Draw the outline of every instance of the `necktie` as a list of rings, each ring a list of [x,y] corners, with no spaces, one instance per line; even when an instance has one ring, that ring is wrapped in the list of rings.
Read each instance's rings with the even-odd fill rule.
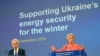
[[[15,55],[18,55],[17,50],[16,48],[15,51]]]

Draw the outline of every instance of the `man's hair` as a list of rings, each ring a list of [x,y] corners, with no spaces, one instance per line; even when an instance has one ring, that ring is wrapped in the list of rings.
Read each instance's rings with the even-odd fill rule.
[[[12,39],[12,42],[15,41],[18,43],[19,43],[19,40],[17,39]]]

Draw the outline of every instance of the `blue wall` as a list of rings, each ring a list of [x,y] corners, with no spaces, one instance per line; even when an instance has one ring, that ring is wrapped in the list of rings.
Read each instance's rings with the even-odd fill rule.
[[[75,42],[79,44],[83,44],[85,48],[86,53],[87,51],[88,56],[99,56],[100,54],[100,42],[99,44],[100,36],[100,16],[100,1],[98,0],[41,0],[43,1],[37,0],[8,0],[1,0],[0,3],[0,38],[0,56],[6,56],[9,49],[10,50],[12,48],[11,45],[11,40],[14,38],[18,38],[20,41],[20,48],[22,48],[26,50],[26,55],[29,56],[49,56],[49,52],[51,52],[50,47],[51,45],[55,45],[59,50],[64,44],[68,43],[66,41],[66,34],[70,33],[74,33],[76,37],[74,38],[76,38]],[[26,25],[22,25],[26,23]],[[48,31],[48,32],[45,31],[49,30]],[[29,16],[24,16],[27,15]],[[61,20],[62,18],[62,22]]]

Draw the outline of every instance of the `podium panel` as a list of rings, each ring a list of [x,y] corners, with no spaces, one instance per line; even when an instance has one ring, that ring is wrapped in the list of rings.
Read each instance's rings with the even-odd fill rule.
[[[62,52],[51,52],[49,56],[87,56],[86,52],[82,51],[66,51]]]

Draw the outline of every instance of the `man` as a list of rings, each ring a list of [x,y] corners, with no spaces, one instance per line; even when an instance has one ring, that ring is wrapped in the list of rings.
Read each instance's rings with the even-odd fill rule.
[[[24,49],[19,48],[19,43],[18,39],[13,39],[11,45],[12,43],[12,48],[14,48],[10,50],[8,54],[8,56],[26,56],[25,51]]]

